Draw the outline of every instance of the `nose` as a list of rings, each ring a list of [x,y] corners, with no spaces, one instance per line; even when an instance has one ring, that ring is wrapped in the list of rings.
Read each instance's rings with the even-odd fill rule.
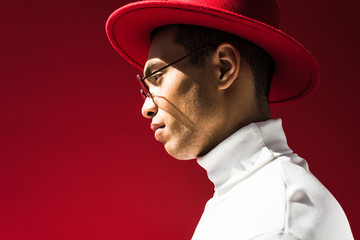
[[[156,104],[154,103],[152,99],[147,97],[142,107],[142,115],[146,118],[151,118],[155,116],[158,110],[158,108]]]

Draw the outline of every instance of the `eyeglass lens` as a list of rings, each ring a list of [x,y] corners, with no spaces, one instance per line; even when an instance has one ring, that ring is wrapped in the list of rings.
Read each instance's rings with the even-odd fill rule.
[[[136,77],[139,83],[141,89],[140,89],[142,96],[146,98],[146,97],[151,98],[151,93],[149,92],[149,88],[143,80],[140,75],[137,75]]]

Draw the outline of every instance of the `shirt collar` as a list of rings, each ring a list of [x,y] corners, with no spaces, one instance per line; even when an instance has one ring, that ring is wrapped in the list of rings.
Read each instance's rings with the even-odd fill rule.
[[[207,172],[209,179],[214,183],[215,191],[219,194],[225,193],[233,186],[247,177],[272,160],[276,157],[282,155],[292,153],[292,150],[288,147],[282,125],[281,119],[272,119],[264,122],[252,123],[242,128],[223,141],[217,146],[204,156],[198,158],[197,161]]]

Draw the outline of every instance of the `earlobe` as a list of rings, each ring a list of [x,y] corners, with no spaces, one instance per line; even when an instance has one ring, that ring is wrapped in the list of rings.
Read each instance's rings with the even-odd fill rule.
[[[240,68],[240,60],[241,60],[239,51],[232,45],[228,43],[223,43],[218,46],[215,57],[216,57],[219,64],[219,72],[218,76],[219,84],[219,90],[223,90],[229,88],[236,79],[238,76]]]

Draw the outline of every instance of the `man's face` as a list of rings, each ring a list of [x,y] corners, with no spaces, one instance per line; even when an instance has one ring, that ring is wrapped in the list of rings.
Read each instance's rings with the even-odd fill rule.
[[[155,132],[155,139],[163,143],[167,152],[174,157],[180,159],[192,159],[208,152],[213,146],[216,141],[216,133],[219,126],[224,119],[221,119],[222,114],[218,111],[219,107],[216,98],[218,93],[216,81],[213,81],[216,77],[213,71],[208,71],[211,66],[211,61],[207,61],[204,67],[200,68],[189,64],[187,58],[165,69],[156,75],[157,82],[146,82],[154,96],[155,105],[151,99],[147,98],[143,106],[142,111],[143,116],[152,120],[151,127]],[[184,48],[173,43],[174,29],[170,29],[159,33],[153,39],[144,71],[145,76],[186,55]]]

